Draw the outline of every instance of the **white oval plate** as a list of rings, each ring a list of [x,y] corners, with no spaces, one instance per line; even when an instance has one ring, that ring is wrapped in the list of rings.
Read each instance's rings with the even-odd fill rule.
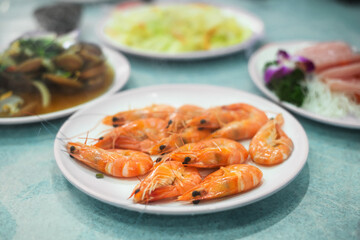
[[[112,84],[106,92],[96,98],[82,104],[73,107],[58,111],[50,113],[38,115],[30,116],[19,117],[7,118],[0,118],[0,125],[20,124],[38,122],[54,119],[62,117],[69,115],[77,110],[88,107],[89,106],[100,101],[107,96],[111,95],[122,88],[127,82],[129,78],[130,74],[130,65],[126,57],[114,50],[104,46],[100,46],[103,52],[107,59],[107,61],[114,70],[114,79]]]
[[[202,59],[223,56],[247,49],[264,37],[264,24],[259,18],[250,13],[238,8],[221,6],[217,6],[225,15],[235,17],[240,24],[248,28],[253,32],[250,38],[238,44],[232,46],[206,51],[198,51],[183,53],[162,53],[147,51],[130,47],[113,40],[103,32],[106,25],[111,19],[111,13],[107,14],[107,16],[99,25],[97,31],[99,36],[102,41],[116,49],[128,54],[144,57],[168,60],[181,60]],[[129,4],[129,6],[124,7],[122,11],[126,11],[141,7],[146,7],[150,5],[139,3],[133,4]],[[166,3],[153,3],[149,6],[162,6],[177,3]],[[120,11],[119,9],[114,11]]]
[[[323,116],[296,106],[290,103],[280,101],[278,97],[270,90],[266,87],[263,76],[263,68],[266,62],[272,61],[276,58],[276,54],[279,49],[285,50],[291,54],[303,48],[313,45],[316,42],[302,41],[296,41],[292,42],[283,42],[267,44],[256,51],[251,57],[249,61],[248,68],[249,73],[253,82],[259,89],[262,92],[269,98],[275,102],[288,109],[302,116],[319,122],[341,127],[360,129],[360,120],[350,116],[341,118],[334,118]]]
[[[285,110],[273,103],[260,97],[239,90],[207,85],[161,85],[124,91],[108,98],[88,108],[78,111],[67,120],[58,132],[54,145],[55,158],[58,166],[65,177],[77,188],[87,194],[99,200],[109,204],[130,210],[156,214],[176,215],[199,214],[221,211],[246,205],[267,197],[283,188],[295,178],[301,170],[306,162],[309,149],[307,136],[303,128],[297,120]],[[260,186],[248,192],[221,199],[209,201],[204,201],[197,205],[183,202],[169,202],[153,203],[146,205],[133,203],[132,199],[128,199],[133,189],[140,180],[134,179],[118,179],[107,176],[103,179],[96,179],[96,171],[69,157],[65,150],[66,138],[75,137],[70,140],[84,142],[87,135],[89,139],[100,137],[108,126],[98,125],[104,116],[132,108],[144,107],[154,103],[166,103],[177,107],[183,104],[194,104],[204,107],[218,106],[237,102],[242,102],[251,104],[265,111],[271,116],[277,113],[282,113],[285,121],[283,128],[293,141],[295,148],[290,158],[283,163],[273,167],[266,167],[258,166],[263,172],[263,180]],[[250,141],[241,141],[247,149]]]

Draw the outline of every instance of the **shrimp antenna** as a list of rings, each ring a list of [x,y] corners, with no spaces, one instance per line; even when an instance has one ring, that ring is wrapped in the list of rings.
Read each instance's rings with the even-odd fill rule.
[[[40,123],[44,128],[47,132],[53,134],[53,132],[51,132],[49,128],[44,124],[44,122],[48,124],[50,126],[57,130],[57,127],[49,122],[50,121],[44,120],[43,119]],[[67,139],[69,138],[66,135],[59,131],[59,135],[60,134],[64,137],[60,138],[56,138],[58,139],[62,142],[64,143],[66,138]],[[40,133],[41,129],[40,127],[38,134]],[[39,116],[38,117],[41,119]]]
[[[214,141],[211,142],[218,148],[221,153],[222,151],[219,145]]]
[[[89,131],[87,131],[85,140],[84,144],[87,144],[88,137]]]
[[[85,132],[82,132],[71,137],[66,138],[69,139],[75,138],[81,136],[85,134],[87,134],[92,131],[93,131],[101,124],[101,120],[100,120],[94,125],[95,126],[91,128]]]
[[[280,112],[277,112],[269,110],[264,110],[264,111],[268,117],[268,114],[277,116],[279,113]]]
[[[43,127],[50,133],[53,133],[49,130],[50,129],[45,126],[44,122],[48,124],[50,126],[55,130],[58,131],[58,130],[57,126],[56,126],[50,122],[43,118],[38,115],[34,115],[42,121],[40,122]],[[32,115],[31,113],[30,115]]]
[[[175,147],[178,149],[182,146],[185,145],[184,139],[180,136],[179,136],[182,143],[182,145],[180,146],[179,147],[175,141]]]
[[[186,120],[182,119],[184,120],[181,120],[181,123],[185,129],[187,125]]]
[[[79,137],[79,139],[83,139],[90,140],[88,139],[93,140],[94,140],[94,141],[99,139],[97,138],[92,138],[85,136],[87,137]]]
[[[179,182],[181,186],[183,186],[183,182],[182,181],[180,172],[178,175],[174,170],[175,169],[171,169],[172,173],[174,174],[175,178],[172,184],[177,190],[179,193],[181,189],[180,190],[180,186],[177,186],[175,183],[175,181],[178,181]]]
[[[215,112],[215,116],[220,126],[222,127],[227,124],[223,123],[225,122],[222,122],[218,114],[216,113]]]

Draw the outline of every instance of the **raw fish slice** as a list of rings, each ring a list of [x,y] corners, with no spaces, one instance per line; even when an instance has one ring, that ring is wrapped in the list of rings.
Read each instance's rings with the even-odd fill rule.
[[[339,66],[344,65],[355,62],[360,61],[360,54],[354,53],[350,46],[343,42],[326,42],[322,43],[319,43],[309,47],[303,49],[297,52],[296,55],[302,56],[307,58],[313,61],[316,67],[316,72],[319,72],[328,68],[335,66]]]
[[[349,64],[344,66],[339,66],[330,68],[321,72],[320,75],[321,78],[343,79],[344,79],[360,77],[360,62],[356,62],[356,63]],[[360,80],[360,78],[357,79]]]
[[[331,91],[342,92],[348,94],[354,94],[357,99],[360,95],[360,78],[344,79],[338,79],[324,78],[323,81],[327,84],[328,84],[331,90]]]

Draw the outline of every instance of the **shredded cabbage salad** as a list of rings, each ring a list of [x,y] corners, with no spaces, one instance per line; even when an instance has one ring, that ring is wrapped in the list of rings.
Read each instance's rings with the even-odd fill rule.
[[[238,23],[235,17],[227,16],[217,8],[209,5],[201,4],[189,4],[185,5],[178,5],[160,6],[144,7],[127,10],[123,10],[114,12],[104,29],[106,35],[112,40],[131,47],[149,51],[169,53],[176,53],[207,50],[230,46],[240,43],[248,39],[251,35],[251,31]]]
[[[356,103],[357,102],[345,93],[331,91],[328,85],[324,83],[316,77],[305,79],[305,84],[308,89],[307,94],[301,107],[312,112],[318,113],[325,116],[332,117],[344,117],[350,115],[360,118],[360,104]]]

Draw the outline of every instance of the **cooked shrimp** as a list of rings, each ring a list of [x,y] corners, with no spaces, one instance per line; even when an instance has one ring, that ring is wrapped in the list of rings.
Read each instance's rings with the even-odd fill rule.
[[[153,163],[149,155],[141,152],[129,150],[105,150],[97,147],[84,144],[80,143],[70,142],[67,145],[67,150],[70,156],[94,169],[111,176],[118,177],[133,177],[142,175],[148,172],[153,167]]]
[[[293,148],[293,142],[285,133],[281,128],[283,124],[284,120],[280,113],[276,118],[269,121],[264,125],[252,139],[249,147],[249,151],[250,155],[254,162],[264,165],[273,165],[278,164],[284,161],[289,157],[292,152]]]
[[[160,119],[156,118],[148,118],[146,119],[140,119],[126,124],[120,127],[113,128],[111,131],[102,137],[100,137],[98,141],[94,146],[99,147],[105,149],[110,149],[115,148],[136,150],[146,152],[155,144],[162,139],[167,137],[166,133],[165,128],[167,124],[165,120]]]
[[[160,164],[141,182],[135,187],[130,197],[134,195],[134,202],[139,203],[146,203],[162,199],[174,197],[181,195],[189,189],[195,186],[201,182],[201,177],[197,169],[188,167],[184,167],[180,162],[167,161]]]
[[[262,174],[261,170],[254,166],[249,165],[245,164],[235,164],[224,167],[222,167],[218,170],[205,177],[202,182],[179,197],[178,196],[178,200],[183,201],[191,201],[195,204],[199,203],[200,200],[206,200],[210,199],[219,198],[226,196],[232,195],[250,190],[254,188],[260,183],[262,178]]]
[[[183,129],[180,133],[176,133],[172,134],[168,137],[163,139],[158,142],[151,148],[150,153],[150,154],[154,155],[166,153],[170,152],[182,146],[187,143],[199,142],[199,141],[204,139],[209,136],[210,136],[211,132],[211,130],[207,129],[199,129],[195,127],[190,127],[192,128],[187,128]]]
[[[158,165],[163,163],[164,162],[168,161],[172,161],[171,157],[170,157],[171,155],[176,153],[179,154],[186,152],[189,152],[193,150],[195,144],[197,143],[188,143],[168,153],[165,153],[163,154],[159,157],[156,160],[153,168],[157,167]],[[176,162],[181,162],[180,160]]]
[[[248,118],[250,109],[255,107],[244,103],[237,103],[233,104],[216,107],[211,108],[207,110],[201,115],[190,120],[187,124],[190,126],[195,126],[203,128],[217,129],[231,122],[241,120]]]
[[[175,112],[170,115],[168,124],[167,128],[169,132],[173,133],[177,133],[181,130],[186,126],[186,121],[198,116],[204,112],[205,111],[203,108],[193,105],[184,105],[180,107],[175,111]]]
[[[168,160],[178,161],[183,163],[186,166],[201,168],[211,168],[235,164],[243,163],[247,160],[248,156],[248,152],[243,145],[235,141],[223,138],[218,138],[216,139],[212,139],[201,141],[197,143],[187,144],[171,153],[167,157]]]
[[[250,105],[246,104],[242,104],[242,109],[247,112],[247,117],[241,120],[233,121],[223,126],[219,129],[212,133],[210,137],[215,138],[226,138],[234,140],[240,140],[252,138],[256,133],[268,120],[266,114],[262,111]]]
[[[120,112],[113,115],[107,116],[103,119],[103,123],[107,125],[111,125],[120,126],[129,122],[140,119],[153,118],[159,118],[165,120],[175,111],[175,108],[171,106],[167,105],[160,105],[154,104],[152,105],[141,109],[137,109]]]

